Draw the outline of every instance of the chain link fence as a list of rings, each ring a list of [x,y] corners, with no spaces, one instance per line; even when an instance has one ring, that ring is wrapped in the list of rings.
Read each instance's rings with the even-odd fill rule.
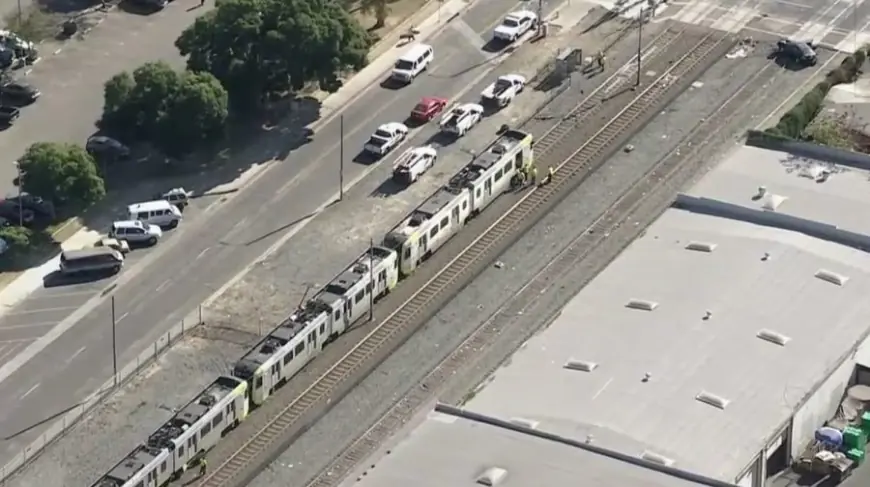
[[[58,413],[55,420],[30,444],[24,448],[10,461],[0,468],[0,485],[6,486],[10,477],[37,457],[45,449],[71,429],[84,417],[113,393],[138,375],[175,344],[199,329],[201,325],[214,318],[214,314],[201,305],[140,353],[134,360],[118,368],[117,374],[110,378],[95,392],[82,401]]]

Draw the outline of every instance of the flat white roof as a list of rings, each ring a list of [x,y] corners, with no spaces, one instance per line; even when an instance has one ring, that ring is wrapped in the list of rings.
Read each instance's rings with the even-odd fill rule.
[[[564,308],[554,324],[533,338],[465,406],[472,410],[500,418],[522,417],[541,422],[539,429],[579,439],[592,433],[599,445],[636,456],[648,451],[674,460],[673,466],[732,483],[801,403],[867,334],[870,314],[870,254],[858,249],[870,233],[870,182],[867,172],[791,158],[782,153],[744,146],[677,201],[681,209],[669,209]],[[819,164],[832,171],[824,182],[804,176]],[[767,186],[766,196],[755,199],[759,186]],[[696,400],[700,393],[713,405]]]
[[[635,486],[642,487],[694,487],[700,485],[718,485],[714,482],[673,473],[654,465],[648,466],[641,462],[631,463],[583,445],[575,445],[522,427],[512,429],[512,425],[455,411],[444,411],[440,406],[438,411],[429,411],[423,422],[393,439],[394,445],[365,464],[365,470],[354,473],[345,480],[341,487],[451,487],[456,486],[485,487],[478,479],[487,475],[493,480],[492,487],[514,487],[583,485],[589,487]]]

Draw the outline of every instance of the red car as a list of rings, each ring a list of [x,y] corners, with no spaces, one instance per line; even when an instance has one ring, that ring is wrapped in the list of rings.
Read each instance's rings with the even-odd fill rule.
[[[411,113],[411,118],[417,121],[423,122],[427,122],[431,120],[441,112],[445,108],[448,101],[446,99],[433,97],[424,97],[416,106]]]

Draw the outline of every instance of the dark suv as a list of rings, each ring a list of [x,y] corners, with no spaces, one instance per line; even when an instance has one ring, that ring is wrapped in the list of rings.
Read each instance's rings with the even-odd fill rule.
[[[804,66],[814,66],[817,62],[817,55],[814,49],[812,42],[805,42],[786,39],[777,40],[777,47],[776,55],[785,57]]]

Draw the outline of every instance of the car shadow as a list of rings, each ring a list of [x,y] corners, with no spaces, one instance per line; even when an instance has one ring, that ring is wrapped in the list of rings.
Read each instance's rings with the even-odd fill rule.
[[[408,185],[396,181],[391,177],[382,182],[377,188],[370,193],[369,197],[386,198],[396,195],[408,188]]]
[[[453,144],[459,139],[456,135],[439,131],[428,138],[425,145],[432,145],[440,147],[445,147],[449,146]]]
[[[117,274],[111,271],[99,273],[93,273],[73,275],[65,275],[59,271],[54,271],[43,277],[43,288],[50,288],[60,287],[97,282],[110,278]]]
[[[365,150],[361,150],[358,154],[356,154],[352,160],[352,162],[364,165],[370,165],[376,163],[381,160],[381,157]]]
[[[396,80],[390,77],[389,77],[380,82],[380,87],[390,90],[398,90],[407,86],[407,84]]]
[[[782,53],[773,52],[768,55],[768,59],[773,61],[778,66],[789,71],[795,72],[799,72],[811,67],[794,59],[793,57]]]
[[[493,54],[495,53],[499,53],[510,45],[510,43],[493,37],[480,48],[485,52]]]
[[[429,122],[422,121],[412,117],[408,116],[402,123],[410,129],[415,129],[424,126]]]

